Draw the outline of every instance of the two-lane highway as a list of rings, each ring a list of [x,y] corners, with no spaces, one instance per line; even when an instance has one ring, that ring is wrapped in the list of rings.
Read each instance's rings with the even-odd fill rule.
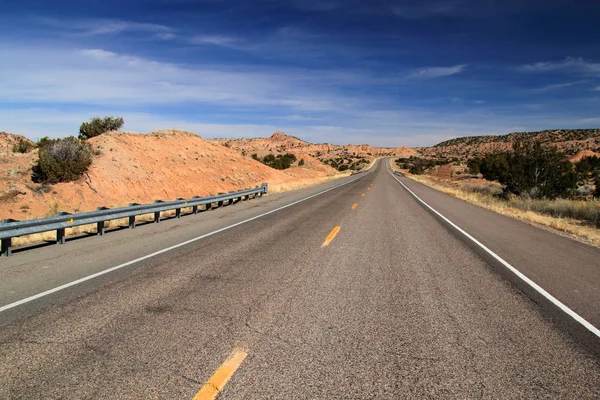
[[[598,398],[600,394],[600,361],[553,321],[542,309],[497,272],[422,207],[387,171],[382,161],[374,171],[344,185],[303,201],[91,280],[25,304],[25,311],[11,314],[0,330],[0,398],[182,398],[207,398],[220,392],[222,398],[539,398]],[[60,254],[65,273],[76,274],[68,265],[77,266],[77,257]],[[35,272],[35,266],[25,265],[11,269],[16,277]],[[300,199],[291,194],[279,197],[278,207]],[[192,230],[191,225],[174,229],[174,235]],[[89,255],[100,260],[106,248]]]

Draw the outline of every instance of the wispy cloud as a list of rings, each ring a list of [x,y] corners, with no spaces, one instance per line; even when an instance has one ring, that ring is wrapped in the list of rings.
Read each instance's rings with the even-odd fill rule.
[[[46,17],[35,17],[37,22],[61,31],[75,32],[82,35],[89,36],[118,35],[123,33],[138,32],[148,33],[159,39],[166,40],[174,39],[177,36],[174,28],[164,25],[152,23],[147,23],[116,19],[106,19],[96,18],[72,20]]]
[[[560,61],[547,61],[530,64],[522,65],[519,69],[526,72],[546,72],[564,70],[569,70],[575,72],[586,74],[600,74],[600,63],[596,63],[587,61],[582,58],[568,57]]]
[[[257,107],[267,106],[288,110],[288,114],[299,114],[311,111],[332,111],[370,101],[339,94],[335,85],[336,73],[331,70],[321,75],[297,69],[291,70],[273,68],[234,67],[223,65],[181,65],[95,48],[77,50],[73,49],[19,46],[7,48],[0,45],[0,53],[11,54],[10,60],[0,63],[0,73],[6,80],[0,88],[0,98],[10,99],[14,102],[47,102],[70,104],[123,105],[189,104],[200,103],[214,105]]]
[[[408,76],[410,78],[435,78],[440,77],[449,76],[461,73],[467,66],[467,64],[461,64],[457,65],[448,67],[425,67],[416,69],[409,73]]]
[[[98,60],[105,60],[110,58],[117,57],[117,54],[113,52],[108,51],[101,49],[85,49],[80,51],[80,52],[83,56],[88,57],[94,58]]]
[[[216,35],[198,35],[191,38],[190,42],[194,44],[202,45],[206,44],[227,47],[229,47],[235,43],[239,41],[234,38],[228,36]]]
[[[563,83],[551,84],[541,87],[533,89],[530,91],[537,92],[546,92],[563,89],[587,82],[588,81],[582,80],[578,80],[580,81],[565,82]]]

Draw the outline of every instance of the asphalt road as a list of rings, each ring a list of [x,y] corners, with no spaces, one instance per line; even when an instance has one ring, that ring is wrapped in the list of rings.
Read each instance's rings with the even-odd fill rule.
[[[144,398],[192,399],[236,347],[245,349],[248,355],[222,391],[223,398],[600,398],[600,360],[541,308],[428,213],[379,163],[373,172],[353,181],[333,182],[321,187],[275,196],[193,217],[108,234],[105,238],[74,241],[66,245],[25,251],[0,264],[0,306],[49,288],[170,245],[267,212],[341,183],[347,184],[307,200],[78,285],[0,313],[0,398]],[[563,267],[561,262],[546,266],[552,270]]]

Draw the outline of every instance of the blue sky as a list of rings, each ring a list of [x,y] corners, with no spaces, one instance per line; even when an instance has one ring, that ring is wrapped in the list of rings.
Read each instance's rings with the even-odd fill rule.
[[[385,146],[427,146],[452,137],[560,128],[598,128],[600,119],[600,2],[553,0],[426,0],[422,1],[382,0],[361,1],[351,0],[101,0],[0,0],[0,129],[32,138],[77,134],[80,123],[96,115],[123,115],[126,130],[145,132],[173,128],[191,131],[206,137],[264,137],[278,129],[312,142],[363,143]]]

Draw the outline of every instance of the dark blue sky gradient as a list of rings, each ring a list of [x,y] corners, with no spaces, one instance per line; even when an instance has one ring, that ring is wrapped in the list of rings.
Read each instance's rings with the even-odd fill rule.
[[[545,1],[455,0],[417,1],[292,0],[288,1],[150,0],[124,1],[11,1],[0,1],[0,54],[12,60],[0,69],[5,88],[0,88],[0,129],[35,137],[72,135],[79,119],[103,113],[124,115],[127,129],[144,131],[172,127],[191,130],[205,136],[263,136],[278,128],[312,141],[361,142],[383,145],[429,145],[450,137],[527,130],[600,126],[600,2],[551,0]],[[22,118],[34,111],[37,118]]]

